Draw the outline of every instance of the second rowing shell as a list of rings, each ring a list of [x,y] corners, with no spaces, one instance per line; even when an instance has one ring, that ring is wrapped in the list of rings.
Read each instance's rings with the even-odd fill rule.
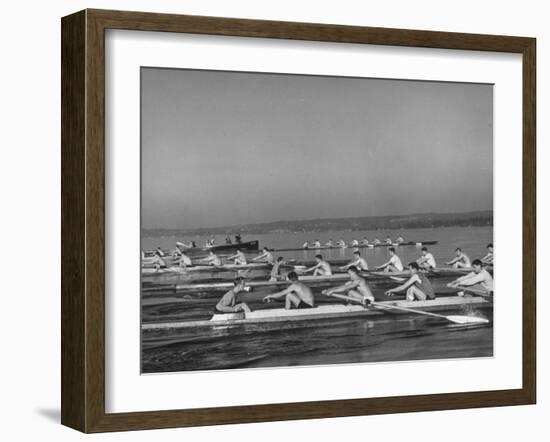
[[[197,283],[175,284],[175,291],[195,291],[219,289],[230,289],[235,285],[232,281],[213,283]],[[334,281],[343,281],[351,279],[347,273],[339,273],[327,276],[300,276],[298,281],[310,283],[324,283]],[[405,278],[411,275],[409,271],[397,273],[371,272],[362,275],[367,279],[376,279]],[[272,287],[289,285],[291,281],[285,280],[279,281],[250,281],[245,284],[249,287]],[[470,270],[462,269],[437,269],[439,270],[429,272],[428,275],[441,277],[461,275]]]

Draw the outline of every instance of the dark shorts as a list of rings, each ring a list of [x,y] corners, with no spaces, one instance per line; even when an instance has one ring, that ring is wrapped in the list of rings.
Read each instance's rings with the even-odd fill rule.
[[[296,307],[296,309],[303,309],[312,308],[314,307],[302,301],[300,301],[300,302]]]

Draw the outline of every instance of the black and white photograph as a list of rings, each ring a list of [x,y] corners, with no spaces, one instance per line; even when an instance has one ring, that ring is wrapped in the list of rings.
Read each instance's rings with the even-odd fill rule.
[[[141,374],[155,373],[482,358],[493,357],[493,84],[291,74],[141,67]]]

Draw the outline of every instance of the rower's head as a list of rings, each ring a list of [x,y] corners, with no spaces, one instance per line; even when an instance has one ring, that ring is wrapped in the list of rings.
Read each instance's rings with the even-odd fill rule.
[[[426,255],[428,252],[428,248],[426,247],[422,247],[421,250],[422,255]]]
[[[267,247],[263,247],[263,251],[266,252],[270,251],[269,250]]]
[[[317,262],[319,262],[323,261],[323,256],[321,254],[317,254],[316,256],[315,254],[315,258]]]
[[[475,273],[479,273],[482,269],[482,264],[481,260],[477,259],[475,259],[472,263],[472,267]]]
[[[245,279],[242,277],[238,277],[234,279],[234,290],[237,291],[243,291],[245,287]]]
[[[396,252],[394,247],[390,247],[388,250],[390,255],[393,255],[391,256],[395,255]]]
[[[408,265],[408,267],[412,274],[414,274],[418,272],[420,268],[419,269],[419,265],[415,262],[410,262]]]
[[[490,243],[487,245],[487,249],[491,252],[493,252],[493,245],[494,244]]]
[[[456,256],[458,256],[462,255],[462,249],[460,248],[456,248],[455,250]]]
[[[293,272],[289,272],[287,276],[288,280],[292,281],[290,282],[294,282],[298,281],[298,276],[296,272],[292,271]]]
[[[354,256],[356,257],[360,257],[361,255],[359,250],[355,250],[353,253]]]

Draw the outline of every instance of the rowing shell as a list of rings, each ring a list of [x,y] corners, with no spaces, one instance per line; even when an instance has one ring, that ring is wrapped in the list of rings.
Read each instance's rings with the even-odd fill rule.
[[[474,306],[483,308],[492,306],[492,301],[479,297],[466,297],[468,298],[449,296],[426,301],[389,301],[377,302],[375,307],[367,308],[361,305],[345,305],[337,304],[321,305],[314,308],[285,310],[284,308],[264,309],[246,313],[244,312],[221,314],[214,314],[210,320],[196,321],[186,321],[142,324],[142,330],[152,330],[193,327],[232,326],[248,324],[299,321],[370,316],[378,316],[389,313],[400,314],[405,313],[396,313],[393,307],[418,310],[426,312],[460,310],[465,306]]]
[[[340,246],[319,246],[321,247],[310,246],[307,248],[302,247],[300,248],[291,248],[269,249],[271,251],[281,252],[284,251],[307,251],[330,250],[336,250],[348,248],[354,249],[357,248],[364,248],[387,247],[415,246],[419,247],[427,245],[433,245],[438,243],[438,241],[429,241],[415,242],[411,241],[399,243],[388,243],[372,244],[364,245],[366,244]]]
[[[223,289],[231,289],[234,285],[233,281],[223,281],[225,282],[207,283],[195,283],[175,284],[175,291],[197,291]],[[317,276],[307,275],[299,277],[299,281],[311,284],[320,283],[325,283],[335,281],[345,281],[351,279],[347,273],[337,273],[332,275],[322,276]],[[375,272],[362,273],[362,276],[368,280],[374,280],[387,279],[399,277],[405,278],[411,276],[409,271],[395,273]],[[433,277],[442,277],[455,276],[464,274],[467,270],[463,269],[449,269],[441,268],[426,274]],[[245,283],[249,287],[269,287],[286,286],[290,284],[289,280],[273,281],[267,281],[249,281]]]
[[[226,264],[219,266],[203,265],[189,266],[185,268],[178,266],[173,266],[157,270],[154,268],[146,267],[142,268],[142,274],[154,275],[157,274],[176,273],[203,272],[214,272],[233,271],[246,270],[271,269],[272,265],[268,263],[251,263],[249,264],[240,265],[234,264]]]

